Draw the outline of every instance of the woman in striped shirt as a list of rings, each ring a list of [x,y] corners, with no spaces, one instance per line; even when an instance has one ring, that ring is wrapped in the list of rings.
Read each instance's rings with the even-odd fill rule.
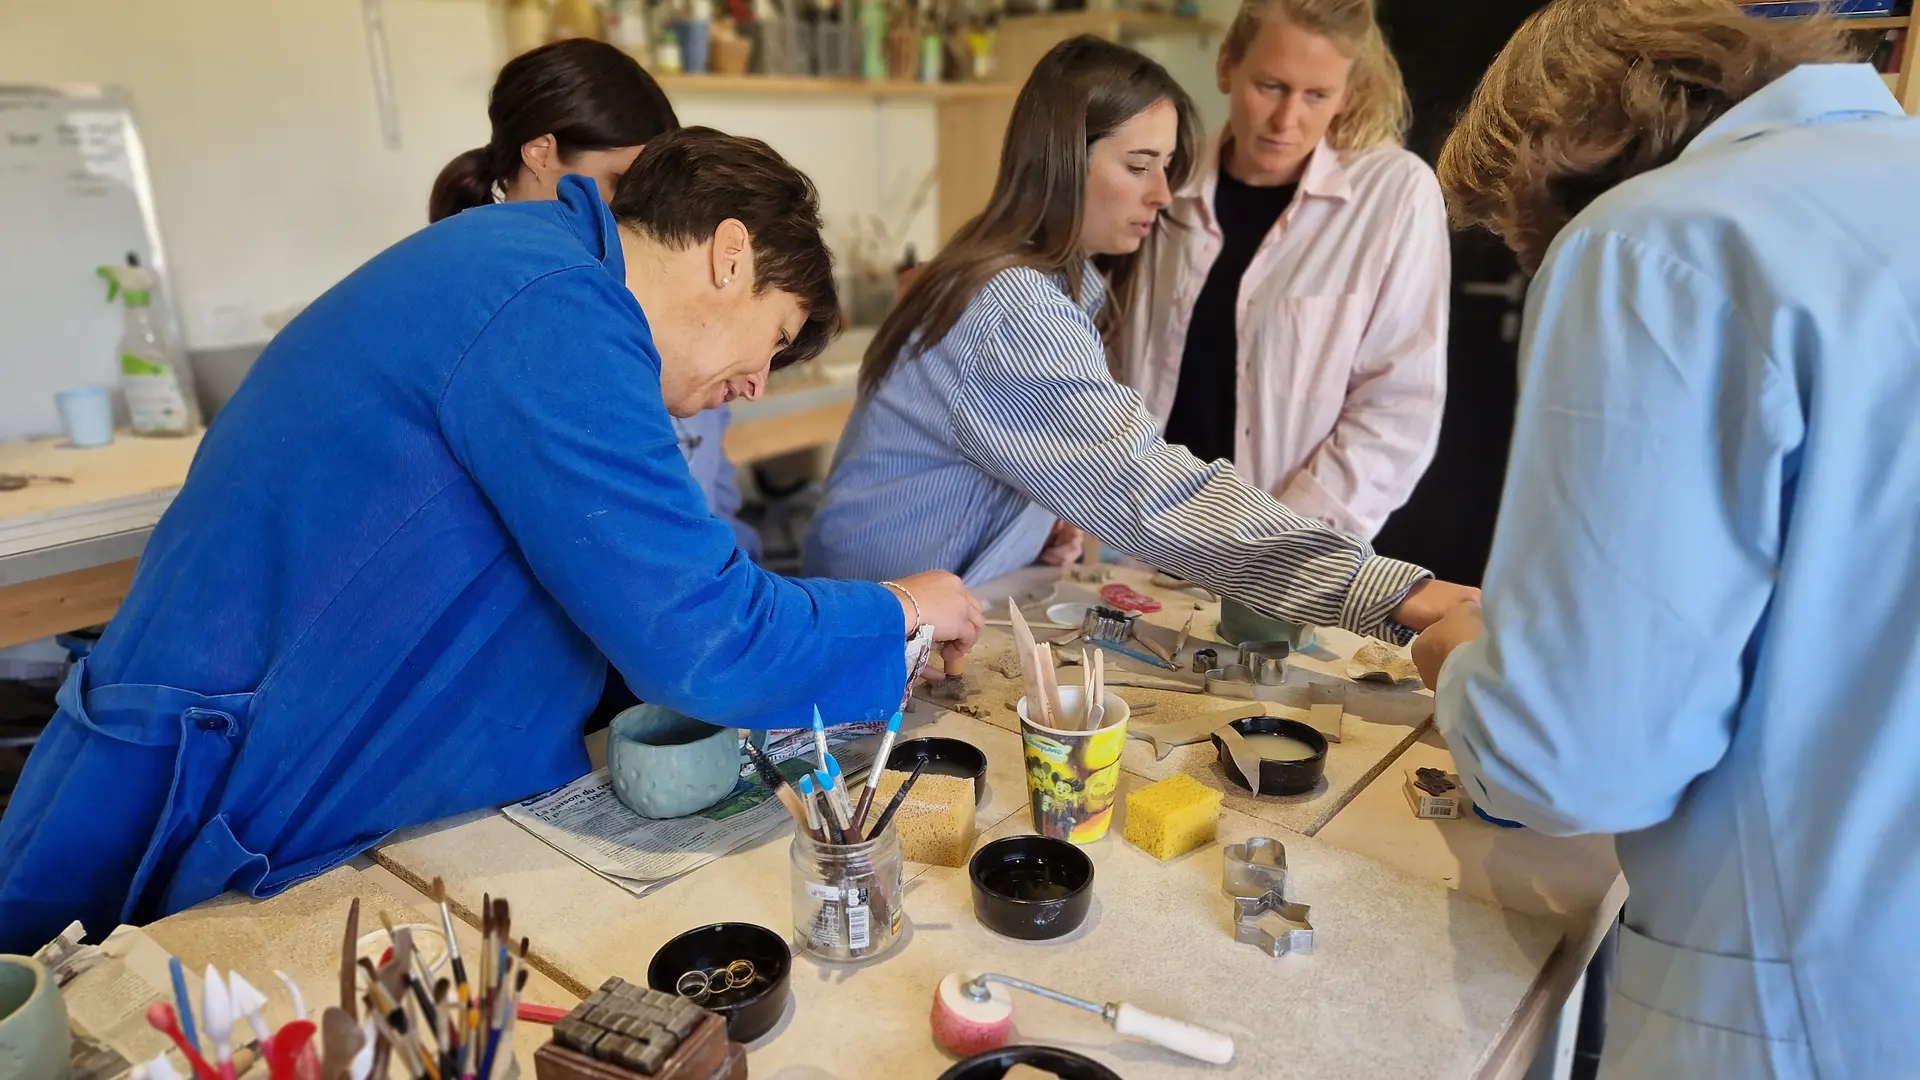
[[[1046,548],[1070,544],[1073,527],[1087,530],[1115,548],[1281,619],[1403,640],[1477,591],[1435,581],[1421,568],[1376,556],[1366,544],[1293,512],[1238,477],[1229,461],[1205,463],[1161,438],[1137,395],[1110,377],[1106,344],[1136,271],[1139,250],[1193,166],[1196,137],[1192,102],[1163,68],[1134,51],[1089,36],[1057,45],[1036,67],[1015,103],[990,204],[927,266],[877,334],[861,368],[861,398],[843,438],[805,556],[808,573],[883,580],[908,567],[945,567],[975,585],[1036,561]]]

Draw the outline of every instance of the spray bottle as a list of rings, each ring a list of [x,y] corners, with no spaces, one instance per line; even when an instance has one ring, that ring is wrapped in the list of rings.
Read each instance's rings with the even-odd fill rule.
[[[119,349],[122,388],[127,402],[132,428],[136,434],[155,436],[183,436],[197,427],[200,418],[192,394],[191,375],[182,355],[165,339],[153,316],[152,293],[156,283],[153,274],[142,267],[136,254],[129,252],[125,266],[100,266],[96,273],[108,282],[107,301],[124,300],[124,327]]]

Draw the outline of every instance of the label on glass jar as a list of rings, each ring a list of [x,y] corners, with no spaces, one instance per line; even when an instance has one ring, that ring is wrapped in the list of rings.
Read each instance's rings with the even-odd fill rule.
[[[849,905],[847,909],[848,945],[851,950],[859,950],[867,948],[871,945],[869,908],[865,903],[864,890],[858,890],[862,895],[859,904],[852,903],[854,889],[849,889]]]
[[[823,901],[835,901],[840,899],[840,891],[837,887],[816,882],[806,882],[804,887],[809,897]]]

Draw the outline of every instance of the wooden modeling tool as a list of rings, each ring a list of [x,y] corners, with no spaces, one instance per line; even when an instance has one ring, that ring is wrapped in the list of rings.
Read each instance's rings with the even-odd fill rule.
[[[1257,795],[1260,790],[1262,757],[1245,739],[1240,731],[1229,723],[1215,731],[1233,759],[1236,767],[1247,781],[1249,787]]]
[[[1041,695],[1042,686],[1034,657],[1037,645],[1034,636],[1025,619],[1013,601],[1009,600],[1008,607],[1017,656],[1021,669],[1023,691],[1029,703],[1029,717],[1040,716],[1038,705]]]
[[[1062,723],[1053,650],[1050,643],[1041,643],[1035,647],[1034,661],[1041,687],[1040,696],[1044,726],[1059,729]],[[1030,703],[1028,715],[1032,716],[1032,707]]]
[[[342,948],[340,972],[340,1007],[353,1018],[358,1019],[356,979],[356,964],[360,903],[357,897],[350,903]]]
[[[1091,695],[1088,699],[1086,715],[1086,730],[1097,730],[1104,725],[1105,706],[1104,701],[1106,682],[1104,666],[1104,651],[1097,649],[1094,652],[1094,662],[1091,667]]]

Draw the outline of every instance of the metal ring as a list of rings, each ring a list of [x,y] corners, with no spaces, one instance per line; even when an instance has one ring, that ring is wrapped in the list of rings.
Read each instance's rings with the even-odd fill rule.
[[[708,975],[702,971],[694,970],[685,972],[676,980],[675,989],[680,996],[696,1000],[709,996]]]
[[[756,977],[756,971],[751,961],[742,959],[731,962],[725,970],[727,977],[727,984],[729,989],[737,989],[750,985]]]
[[[717,967],[706,972],[705,978],[708,992],[712,994],[723,992],[729,988],[729,981],[726,969]]]

